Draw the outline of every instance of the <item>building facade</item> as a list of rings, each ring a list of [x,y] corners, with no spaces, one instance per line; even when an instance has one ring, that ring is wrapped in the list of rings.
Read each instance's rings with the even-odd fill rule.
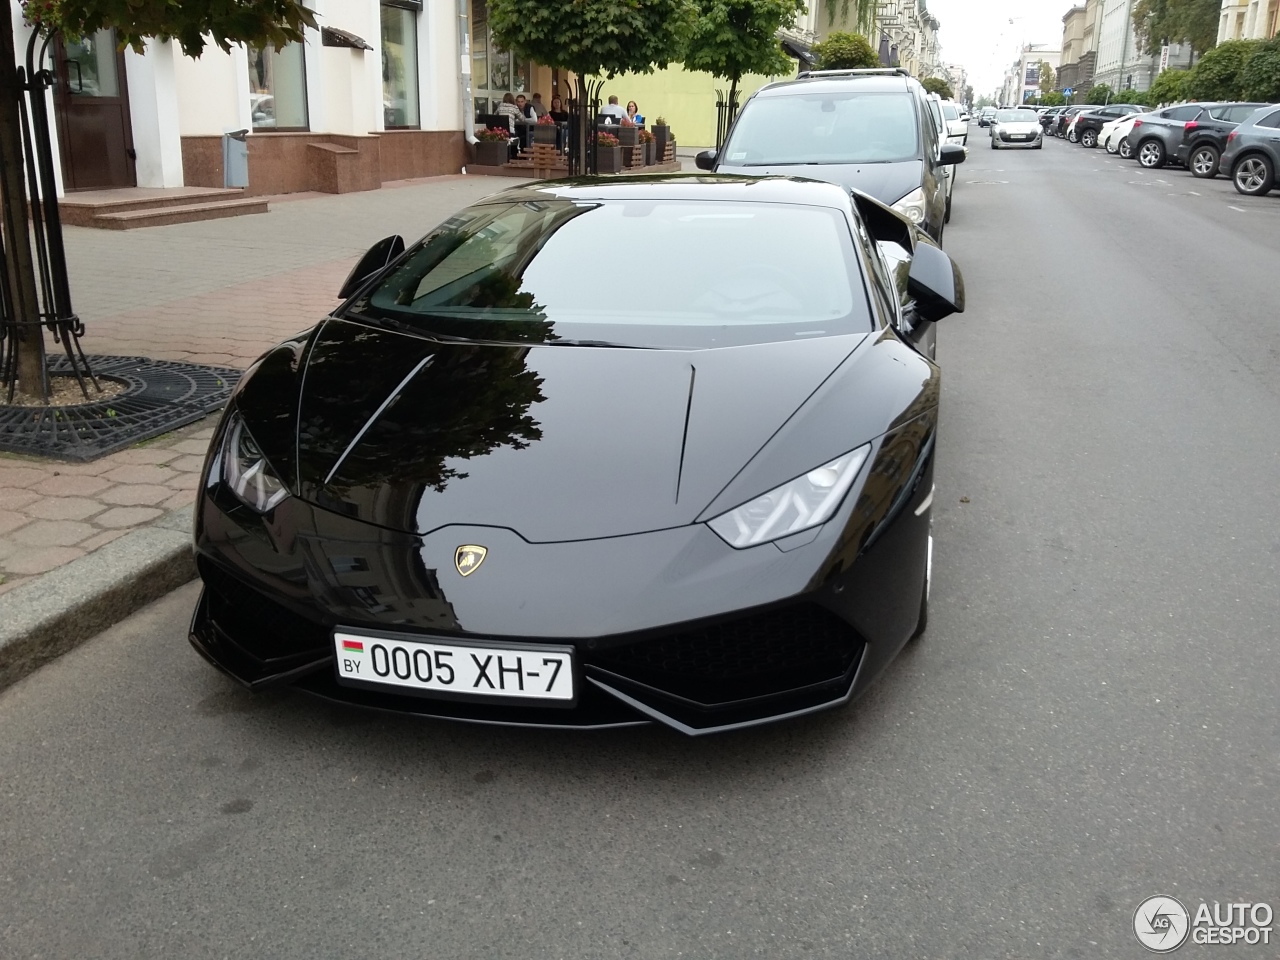
[[[1280,33],[1280,0],[1222,0],[1218,37],[1218,42],[1237,39],[1268,39]]]
[[[1098,44],[1093,83],[1106,85],[1119,94],[1124,90],[1146,91],[1162,69],[1188,69],[1193,63],[1193,52],[1187,44],[1172,44],[1163,49],[1149,52],[1142,50],[1133,29],[1132,16],[1136,0],[1102,0],[1097,29]]]
[[[835,31],[848,31],[866,34],[873,47],[878,47],[882,61],[891,65],[900,65],[916,77],[944,76],[940,37],[941,23],[927,10],[927,0],[885,0],[877,5],[873,27],[868,28],[857,25],[855,5],[851,3],[846,14],[841,13],[839,0],[816,0],[811,6],[814,28],[820,40]]]

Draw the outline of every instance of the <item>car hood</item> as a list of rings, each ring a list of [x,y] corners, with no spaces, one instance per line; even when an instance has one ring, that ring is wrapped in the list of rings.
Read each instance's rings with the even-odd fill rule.
[[[869,334],[691,351],[518,344],[444,343],[333,318],[320,326],[304,363],[297,401],[296,493],[316,505],[389,528],[423,534],[451,523],[505,527],[531,542],[582,540],[652,531],[691,523]]]
[[[922,184],[923,164],[918,158],[906,161],[856,164],[822,163],[800,164],[774,164],[758,166],[737,166],[730,164],[718,164],[716,173],[752,176],[768,176],[772,175],[800,177],[834,183],[848,189],[857,188],[887,205],[892,205]]]

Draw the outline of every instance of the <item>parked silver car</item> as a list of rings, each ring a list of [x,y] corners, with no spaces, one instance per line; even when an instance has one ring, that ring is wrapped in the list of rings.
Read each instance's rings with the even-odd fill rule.
[[[1280,105],[1274,104],[1258,109],[1248,120],[1241,123],[1228,135],[1226,148],[1220,160],[1221,169],[1230,171],[1233,182],[1238,192],[1248,196],[1264,196],[1275,186],[1277,172],[1280,168]]]
[[[991,134],[991,147],[994,150],[1014,147],[1023,148],[1042,149],[1043,129],[1039,122],[1039,116],[1032,110],[1015,109],[1003,110],[997,112]]]
[[[1141,166],[1147,169],[1159,169],[1171,160],[1176,161],[1178,147],[1181,142],[1186,123],[1199,115],[1203,108],[1203,104],[1195,103],[1170,107],[1142,115],[1136,120],[1128,136],[1133,155]]]

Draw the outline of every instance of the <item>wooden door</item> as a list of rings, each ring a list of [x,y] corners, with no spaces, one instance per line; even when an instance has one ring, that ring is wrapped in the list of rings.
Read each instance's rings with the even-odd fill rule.
[[[114,31],[103,30],[79,41],[56,41],[52,52],[57,80],[54,90],[54,103],[65,188],[69,191],[136,186],[135,162],[123,54],[116,47]]]

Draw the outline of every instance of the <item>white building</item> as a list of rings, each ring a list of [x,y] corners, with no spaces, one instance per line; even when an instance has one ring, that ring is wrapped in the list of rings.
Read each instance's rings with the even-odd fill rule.
[[[1146,91],[1163,68],[1184,69],[1191,65],[1193,51],[1186,44],[1174,44],[1165,49],[1149,52],[1140,49],[1132,24],[1132,15],[1136,0],[1102,0],[1096,28],[1097,54],[1093,77],[1093,84],[1104,84],[1118,93],[1126,89]]]
[[[883,61],[901,66],[917,77],[943,76],[943,69],[939,34],[940,22],[927,11],[927,0],[883,0],[877,5],[874,25],[869,28],[861,27],[852,18],[856,17],[856,4],[850,3],[847,16],[841,16],[837,0],[817,0],[810,5],[813,11],[811,19],[820,38],[824,38],[832,31],[848,31],[866,34],[873,47],[878,49]],[[830,15],[828,4],[837,4],[834,21]]]
[[[483,19],[484,0],[473,0],[464,19],[455,4],[428,0],[312,0],[321,29],[307,29],[305,43],[255,50],[239,45],[226,54],[210,43],[198,61],[185,57],[175,42],[148,41],[144,55],[117,51],[115,36],[108,30],[78,42],[57,43],[50,56],[59,81],[50,95],[60,191],[130,187],[223,186],[222,137],[227,131],[249,130],[249,195],[314,190],[330,192],[377,188],[384,181],[459,171],[467,159],[461,52],[488,36],[476,34],[477,12]],[[29,30],[16,4],[10,4],[19,59],[23,62]],[[507,73],[530,69],[507,59]]]
[[[1236,39],[1267,39],[1276,35],[1280,28],[1280,0],[1222,0],[1218,37],[1218,42]]]

